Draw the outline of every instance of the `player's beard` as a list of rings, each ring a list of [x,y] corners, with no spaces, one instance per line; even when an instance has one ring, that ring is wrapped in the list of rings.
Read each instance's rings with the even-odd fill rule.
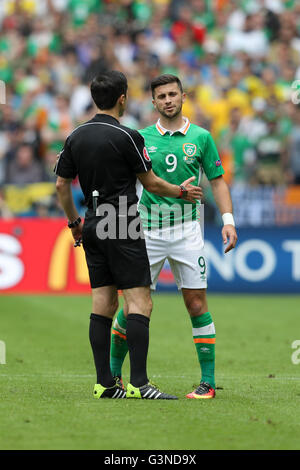
[[[176,107],[175,107],[173,111],[168,113],[163,109],[159,109],[160,114],[164,117],[172,120],[176,118],[182,111],[182,107],[183,103],[182,102]]]

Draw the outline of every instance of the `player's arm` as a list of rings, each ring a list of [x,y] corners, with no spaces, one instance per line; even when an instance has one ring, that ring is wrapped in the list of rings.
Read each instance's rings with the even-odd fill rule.
[[[227,184],[221,175],[218,177],[210,180],[211,185],[214,198],[218,208],[222,216],[223,221],[224,225],[222,229],[222,236],[225,245],[228,242],[225,252],[226,253],[235,247],[237,240],[237,236],[234,224],[233,213],[232,201],[229,189]]]
[[[157,195],[184,199],[191,202],[196,202],[197,199],[201,199],[202,195],[202,190],[199,186],[190,185],[191,181],[195,180],[195,177],[190,178],[179,185],[171,184],[156,175],[152,170],[152,164],[146,148],[143,136],[136,131],[131,131],[130,137],[131,143],[126,150],[125,157],[138,178],[146,190]]]
[[[74,203],[71,187],[72,179],[69,179],[58,176],[56,183],[56,189],[59,201],[67,217],[69,222],[73,223],[75,221],[79,219],[79,215]],[[76,227],[71,228],[72,234],[75,241],[81,240],[82,230],[83,225],[81,221]]]
[[[77,169],[73,159],[70,144],[70,137],[68,137],[61,152],[59,154],[54,168],[54,172],[57,176],[56,189],[59,201],[68,219],[68,225],[71,229],[73,237],[76,242],[74,246],[79,246],[81,241],[82,229],[83,225],[79,216],[73,200],[71,186],[72,180],[76,177]],[[70,223],[74,226],[69,225]]]
[[[177,198],[181,198],[191,202],[196,202],[197,199],[201,199],[203,195],[202,188],[198,186],[191,185],[190,183],[195,180],[195,177],[192,177],[183,182],[180,186],[178,185],[171,184],[159,177],[151,170],[147,172],[143,173],[138,173],[137,176],[140,181],[146,190],[152,193],[162,196]],[[185,191],[182,191],[181,187],[185,187]]]

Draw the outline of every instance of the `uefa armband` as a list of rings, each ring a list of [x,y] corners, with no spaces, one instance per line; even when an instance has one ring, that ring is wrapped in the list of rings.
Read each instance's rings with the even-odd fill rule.
[[[231,213],[224,213],[222,216],[223,224],[226,225],[231,225],[235,226],[234,217],[233,219],[233,214]]]

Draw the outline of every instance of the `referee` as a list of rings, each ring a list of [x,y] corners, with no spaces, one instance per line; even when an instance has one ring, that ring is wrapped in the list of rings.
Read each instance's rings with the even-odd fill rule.
[[[148,258],[137,209],[137,199],[136,188],[137,178],[147,190],[161,196],[180,197],[190,201],[201,198],[202,194],[201,188],[189,184],[194,178],[188,179],[179,186],[168,183],[153,173],[151,162],[144,145],[144,139],[138,132],[121,125],[118,120],[124,113],[127,97],[127,80],[123,73],[116,71],[109,71],[93,79],[91,86],[91,95],[99,111],[92,119],[76,128],[66,140],[63,149],[60,153],[54,170],[57,176],[56,188],[59,200],[68,219],[68,226],[71,230],[77,247],[82,242],[86,258],[92,292],[92,313],[90,317],[89,337],[93,353],[97,377],[94,393],[94,398],[121,398],[176,399],[177,397],[164,393],[149,383],[146,366],[149,340],[149,323],[152,306],[150,291],[151,278]],[[130,362],[130,383],[126,391],[119,379],[112,376],[110,368],[110,340],[112,320],[118,306],[118,292],[121,288],[129,310],[127,328],[127,338]],[[72,198],[71,185],[72,181],[77,175],[84,195],[87,208],[83,225]],[[132,236],[129,228],[133,226],[137,228]],[[124,223],[126,232],[124,236]]]

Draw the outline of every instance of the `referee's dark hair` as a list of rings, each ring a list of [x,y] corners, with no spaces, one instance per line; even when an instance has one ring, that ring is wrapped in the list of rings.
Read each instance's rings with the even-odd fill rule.
[[[101,110],[107,110],[112,109],[115,105],[119,97],[124,94],[126,96],[128,87],[127,80],[126,76],[122,72],[116,71],[108,71],[104,73],[95,77],[92,81],[90,89],[92,97],[97,107]]]
[[[172,83],[177,83],[181,93],[183,93],[183,89],[182,84],[180,80],[177,76],[170,74],[164,74],[157,77],[152,80],[150,86],[151,86],[152,96],[154,99],[154,92],[156,87]]]

